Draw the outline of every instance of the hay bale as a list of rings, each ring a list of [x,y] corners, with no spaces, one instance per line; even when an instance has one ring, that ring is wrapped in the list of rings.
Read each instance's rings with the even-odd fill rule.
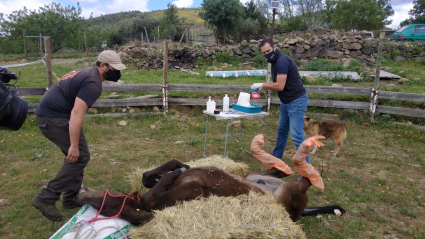
[[[177,205],[160,211],[156,211],[154,219],[143,226],[131,229],[131,238],[138,238],[154,239],[159,238],[255,238],[306,238],[301,226],[293,222],[282,205],[277,204],[272,195],[260,195],[252,192],[248,195],[241,195],[237,197],[221,197],[213,196],[192,201],[182,202]]]
[[[187,162],[186,164],[187,164],[191,167],[213,166],[214,166],[234,175],[241,176],[243,177],[247,175],[249,171],[249,169],[248,165],[239,162],[235,162],[231,159],[224,157],[220,155],[215,155],[213,156],[199,159]]]
[[[125,180],[130,183],[130,191],[139,191],[139,194],[142,194],[148,191],[149,189],[144,187],[142,183],[142,177],[144,172],[149,171],[155,168],[157,168],[153,166],[149,168],[143,168],[137,167],[133,172],[129,173],[125,176]]]
[[[193,160],[186,163],[191,167],[214,166],[234,175],[245,176],[249,171],[248,165],[243,163],[235,162],[228,158],[217,155],[213,156],[196,160]],[[148,168],[137,168],[132,172],[125,176],[126,181],[128,181],[130,185],[130,190],[134,191],[138,190],[140,194],[142,194],[148,191],[143,185],[141,180],[144,172],[149,171],[157,167],[158,166],[152,166]]]

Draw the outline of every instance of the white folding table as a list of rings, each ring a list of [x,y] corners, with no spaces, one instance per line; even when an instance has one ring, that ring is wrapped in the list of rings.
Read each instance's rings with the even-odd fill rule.
[[[210,116],[226,120],[227,123],[226,128],[225,144],[223,157],[224,156],[225,157],[226,156],[227,144],[229,134],[228,133],[229,125],[236,120],[241,120],[240,128],[241,144],[241,148],[243,151],[242,141],[243,131],[242,124],[243,126],[242,120],[245,118],[257,118],[263,123],[264,129],[264,138],[266,138],[266,117],[270,114],[267,112],[251,113],[247,113],[231,109],[227,112],[225,112],[221,111],[220,114],[215,114],[211,112],[204,110],[203,113],[207,115],[206,130],[204,145],[204,149],[203,156],[206,157],[206,144],[208,132],[208,128],[209,118]],[[265,149],[265,144],[264,147]]]

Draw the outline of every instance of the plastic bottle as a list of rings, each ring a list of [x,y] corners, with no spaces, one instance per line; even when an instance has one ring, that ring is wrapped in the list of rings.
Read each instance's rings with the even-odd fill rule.
[[[215,108],[215,105],[213,108],[213,101],[211,100],[211,96],[209,96],[209,100],[207,102],[207,109],[205,109],[209,112],[213,112]]]
[[[229,98],[227,94],[225,94],[225,96],[223,98],[223,111],[229,111]]]
[[[212,104],[211,112],[214,113],[214,111],[216,108],[216,103],[213,99]]]
[[[259,89],[255,90],[251,89],[252,92],[251,93],[253,99],[259,99],[260,97]]]

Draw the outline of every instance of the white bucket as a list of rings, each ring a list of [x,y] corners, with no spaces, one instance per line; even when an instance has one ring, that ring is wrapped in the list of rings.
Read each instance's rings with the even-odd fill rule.
[[[244,92],[240,92],[239,98],[238,99],[238,103],[236,103],[240,106],[249,107],[251,107],[250,102],[249,104],[250,100],[250,94]]]

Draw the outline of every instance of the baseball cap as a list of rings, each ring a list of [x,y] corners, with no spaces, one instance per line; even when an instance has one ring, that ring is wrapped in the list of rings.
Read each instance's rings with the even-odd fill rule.
[[[122,70],[126,69],[126,65],[122,64],[120,56],[118,54],[111,50],[106,50],[104,51],[103,51],[99,54],[98,59],[99,62],[107,63],[115,69],[118,70]]]

